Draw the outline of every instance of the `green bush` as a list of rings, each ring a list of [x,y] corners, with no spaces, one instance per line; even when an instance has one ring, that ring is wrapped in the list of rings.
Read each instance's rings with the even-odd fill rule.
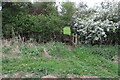
[[[53,36],[62,34],[63,22],[64,21],[60,20],[60,18],[54,15],[46,16],[41,14],[39,15],[26,14],[21,12],[20,13],[12,18],[13,19],[11,24],[6,24],[4,27],[6,28],[3,28],[3,32],[4,30],[3,34],[7,36],[8,34],[8,36],[10,35],[12,36],[17,35],[21,35],[22,37],[24,36],[29,38],[31,37],[35,39],[43,39],[45,41],[49,41],[53,38],[54,38]]]
[[[61,20],[60,16],[58,16],[57,9],[57,7],[53,5],[55,4],[53,3],[38,3],[38,5],[34,4],[26,3],[14,3],[10,2],[12,3],[3,3],[3,7],[2,12],[3,12],[2,19],[3,17],[2,24],[3,22],[2,27],[3,25],[2,30],[2,32],[4,37],[12,37],[20,35],[20,36],[28,38],[32,37],[33,38],[39,40],[37,39],[41,39],[45,41],[46,43],[46,41],[50,41],[51,39],[54,40],[51,38],[57,39],[56,37],[56,35],[60,35],[58,36],[57,37],[60,37],[61,32],[62,34],[62,29],[64,25],[64,20]],[[34,8],[37,9],[35,8],[40,8],[41,5],[42,7],[42,12],[41,10],[39,14],[34,14],[34,12],[37,13],[34,9]],[[31,13],[31,8],[34,11],[32,12]],[[14,8],[14,9],[12,8],[13,6]],[[35,6],[37,7],[32,7]]]

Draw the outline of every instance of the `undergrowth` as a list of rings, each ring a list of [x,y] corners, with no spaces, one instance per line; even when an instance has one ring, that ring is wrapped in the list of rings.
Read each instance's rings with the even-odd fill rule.
[[[35,42],[24,42],[20,43],[19,41],[14,44],[14,43],[10,44],[8,40],[9,45],[8,46],[3,43],[2,50],[3,51],[2,56],[3,54],[2,63],[2,73],[3,75],[7,74],[8,76],[9,77],[14,78],[15,73],[20,72],[25,74],[27,72],[34,75],[30,76],[25,76],[23,77],[36,78],[40,78],[45,75],[50,74],[59,75],[60,77],[67,77],[65,76],[60,76],[61,75],[73,74],[78,75],[88,75],[97,76],[101,78],[118,78],[118,64],[113,61],[117,61],[117,54],[118,54],[117,50],[117,46],[108,45],[100,47],[98,46],[78,46],[73,48],[75,49],[71,50],[68,50],[67,45],[63,43],[59,42],[51,42],[44,44],[39,44]],[[53,57],[48,58],[43,55],[44,53],[44,49],[46,49],[46,52],[50,55]],[[24,76],[22,74],[18,76],[16,78]]]

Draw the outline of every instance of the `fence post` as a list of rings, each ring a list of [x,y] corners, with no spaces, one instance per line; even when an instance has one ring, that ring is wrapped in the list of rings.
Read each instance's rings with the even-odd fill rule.
[[[72,43],[75,45],[77,45],[78,41],[77,36],[78,35],[73,33],[72,36]]]

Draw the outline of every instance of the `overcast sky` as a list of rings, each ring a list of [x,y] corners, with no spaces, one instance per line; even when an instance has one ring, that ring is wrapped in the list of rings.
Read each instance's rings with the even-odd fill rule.
[[[50,1],[63,2],[69,1],[74,2],[77,4],[80,2],[83,2],[87,4],[89,8],[90,7],[94,7],[94,5],[101,3],[103,1],[113,1],[113,0],[44,0],[46,1]],[[36,1],[45,1],[43,0],[31,0],[31,2]],[[120,1],[120,0],[115,0],[114,1],[118,1],[116,2]]]
[[[59,2],[60,1],[60,2],[64,1],[68,1],[75,2],[77,5],[80,1],[81,2],[87,3],[88,7],[94,7],[94,5],[101,3],[103,1],[113,1],[113,0],[55,0]],[[115,0],[114,1],[118,1],[116,2],[120,1],[120,0]]]
[[[81,2],[81,1],[85,3],[87,3],[88,7],[94,7],[94,5],[101,3],[102,1],[113,1],[113,0],[53,0],[57,2],[66,2],[67,1],[75,2],[77,5],[79,2]],[[37,1],[37,0],[31,0],[32,3],[33,1]],[[114,0],[114,1],[117,1],[117,2],[120,1],[120,0]],[[44,0],[39,0],[39,1],[44,1]],[[0,11],[2,7],[0,6]],[[46,0],[47,1],[47,0]],[[49,0],[48,0],[49,1]]]

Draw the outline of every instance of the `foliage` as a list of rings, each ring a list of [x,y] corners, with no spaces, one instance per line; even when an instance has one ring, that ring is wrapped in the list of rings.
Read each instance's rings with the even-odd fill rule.
[[[113,2],[113,4],[110,4],[109,8],[105,9],[101,9],[97,10],[93,9],[88,9],[85,7],[78,7],[78,9],[76,13],[73,17],[73,22],[75,23],[74,26],[75,27],[77,28],[77,32],[79,36],[81,42],[84,43],[88,43],[93,44],[97,42],[101,43],[99,44],[104,43],[102,42],[109,44],[107,43],[111,44],[114,43],[114,45],[116,41],[116,44],[119,40],[117,36],[119,34],[116,34],[118,29],[119,29],[119,20],[117,15],[116,14],[118,11],[118,4]]]
[[[3,15],[3,35],[6,36],[13,36],[17,35],[17,36],[19,35],[23,37],[29,38],[31,37],[37,39],[37,40],[40,39],[44,40],[46,43],[46,41],[50,41],[52,38],[55,39],[57,35],[61,35],[62,34],[62,30],[64,23],[63,25],[64,20],[61,20],[59,16],[58,18],[58,15],[55,5],[52,4],[54,3],[46,3],[48,4],[43,3],[39,3],[38,5],[35,4],[31,5],[31,8],[29,8],[29,10],[25,12],[22,10],[21,9],[27,10],[25,9],[27,8],[21,8],[22,3],[4,3],[3,6],[3,13],[8,13]],[[13,13],[12,15],[11,10],[12,12],[11,7],[15,6],[13,7],[18,6],[20,6],[15,8],[19,11],[15,11],[18,13]],[[41,8],[42,5],[42,9],[40,13],[39,14],[35,11],[36,9],[37,8]],[[30,10],[33,9],[33,14],[31,14]],[[35,14],[34,14],[34,10],[35,12]],[[61,37],[59,36],[58,36],[59,38]],[[9,6],[7,6],[8,4]],[[10,8],[8,7],[10,6]],[[36,14],[38,15],[34,15]],[[40,7],[39,5],[40,4]]]
[[[29,10],[30,7],[31,9],[31,3],[27,2],[29,3],[25,2],[25,3],[18,2],[20,3],[14,2],[15,3],[11,2],[3,2],[2,5],[2,15],[3,13],[2,18],[2,28],[3,30],[2,31],[4,36],[7,36],[5,35],[10,36],[13,34],[13,29],[14,31],[12,24],[13,23],[14,24],[13,20],[14,21],[17,19],[15,19],[18,14],[20,13],[24,14],[25,13]],[[18,18],[17,22],[19,20]]]
[[[101,6],[94,8],[88,8],[86,4],[82,3],[81,2],[77,8],[76,8],[74,3],[70,2],[65,2],[61,3],[61,11],[59,11],[57,10],[58,6],[56,6],[54,2],[48,3],[50,2],[45,3],[45,2],[37,3],[31,4],[33,3],[17,3],[9,2],[11,3],[4,2],[2,5],[3,9],[2,10],[3,15],[2,16],[2,32],[4,37],[12,37],[20,35],[22,37],[26,37],[26,39],[33,38],[40,42],[45,42],[49,41],[54,40],[60,41],[62,36],[64,26],[71,26],[71,32],[77,33],[80,42],[86,44],[115,44],[120,43],[120,35],[119,37],[120,29],[119,25],[120,21],[118,15],[115,13],[119,13],[118,3],[114,2],[111,2],[101,3]],[[104,5],[107,4],[109,5]]]
[[[31,3],[27,2],[24,3],[20,2],[19,3],[15,2],[3,2],[2,5],[2,12],[3,16],[2,14],[3,19],[2,24],[3,22],[3,26],[8,23],[10,23],[12,19],[11,18],[18,14],[20,12],[26,12],[30,9],[28,8],[31,8]]]
[[[76,8],[75,9],[75,4],[72,2],[63,2],[61,6],[62,6],[61,11],[61,19],[65,20],[64,21],[65,26],[66,25],[70,25],[71,23],[72,17],[75,12]]]
[[[51,15],[57,15],[58,14],[57,9],[57,7],[56,7],[54,2],[35,2],[34,4],[33,2],[33,7],[30,11],[30,13],[38,15],[38,14]]]
[[[62,25],[63,21],[63,19],[62,21],[59,17],[52,15],[48,16],[40,15],[38,17],[38,21],[39,21],[38,25],[41,26],[41,30],[40,28],[41,32],[42,39],[49,41],[53,38],[54,40],[55,36],[63,34],[62,33],[63,23]],[[47,37],[46,38],[46,36],[47,36]]]

